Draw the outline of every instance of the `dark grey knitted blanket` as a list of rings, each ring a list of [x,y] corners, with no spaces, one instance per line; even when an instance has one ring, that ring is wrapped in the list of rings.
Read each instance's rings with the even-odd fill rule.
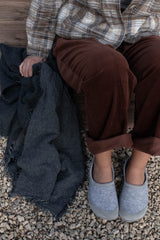
[[[72,98],[71,91],[59,74],[55,59],[51,53],[46,62],[33,65],[33,77],[27,78],[22,77],[19,72],[19,65],[26,56],[26,49],[11,47],[0,43],[1,54],[0,67],[0,83],[1,87],[0,108],[0,135],[7,137],[7,146],[3,160],[5,168],[12,178],[12,187],[11,196],[17,195],[22,196],[44,209],[48,210],[55,216],[57,220],[66,212],[67,206],[74,198],[78,187],[83,183],[85,170],[84,155],[82,151],[79,124],[77,110]]]

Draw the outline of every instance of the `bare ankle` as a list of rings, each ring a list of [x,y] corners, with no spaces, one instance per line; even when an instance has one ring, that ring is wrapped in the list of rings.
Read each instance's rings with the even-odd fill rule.
[[[138,185],[142,185],[144,183],[145,179],[145,169],[139,169],[128,166],[126,170],[126,181],[131,184]]]
[[[151,156],[152,155],[143,152],[136,149],[133,149],[132,156],[130,160],[129,165],[133,167],[134,168],[141,169],[145,169],[146,166]]]
[[[132,157],[131,158],[128,164],[126,171],[126,181],[129,183],[137,185],[142,185],[144,183],[145,179],[145,169],[147,164],[149,160],[151,155],[140,151],[135,149],[133,149]]]
[[[99,154],[96,154],[95,157],[93,168],[93,177],[96,182],[100,183],[104,183],[111,182],[113,180],[111,164],[111,155],[112,149],[111,151],[107,151]]]
[[[111,156],[112,150],[108,150],[110,151],[106,151],[101,153],[95,154],[95,162],[94,160],[95,165],[99,167],[100,168],[106,168],[111,166]]]
[[[96,168],[94,164],[93,167],[92,175],[94,180],[99,183],[107,183],[112,181],[113,179],[112,170],[111,166],[110,168],[100,169],[97,167]]]

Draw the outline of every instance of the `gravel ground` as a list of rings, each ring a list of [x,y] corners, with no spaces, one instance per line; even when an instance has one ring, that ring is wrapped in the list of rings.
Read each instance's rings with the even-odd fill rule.
[[[86,160],[86,179],[83,185],[78,189],[73,203],[69,205],[65,214],[60,219],[58,223],[52,214],[41,209],[22,198],[18,197],[8,197],[12,186],[10,177],[5,173],[2,161],[6,145],[6,138],[0,138],[0,219],[0,240],[23,240],[31,239],[34,240],[38,239],[47,240],[47,239],[54,240],[74,240],[78,239],[89,240],[93,239],[96,240],[108,240],[112,239],[119,240],[123,239],[125,240],[129,239],[142,240],[160,240],[160,162],[158,157],[151,157],[148,165],[149,185],[149,205],[147,213],[144,218],[137,222],[129,224],[119,219],[112,221],[103,220],[95,216],[89,207],[87,199],[88,179],[88,173],[89,165],[92,155],[86,150],[85,150]],[[116,180],[116,184],[119,195],[122,183],[122,166],[126,157],[131,154],[131,149],[127,150],[123,148],[114,150],[112,157],[115,168]],[[84,149],[86,149],[85,142],[83,145]]]

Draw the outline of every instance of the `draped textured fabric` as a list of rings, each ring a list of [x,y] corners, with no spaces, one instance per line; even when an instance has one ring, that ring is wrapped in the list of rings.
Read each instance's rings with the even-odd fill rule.
[[[51,212],[58,219],[65,211],[69,202],[74,198],[77,189],[83,182],[85,169],[84,156],[81,146],[81,141],[77,109],[73,101],[70,88],[68,87],[60,76],[58,71],[55,58],[50,54],[46,62],[35,64],[33,67],[33,77],[25,78],[20,75],[18,66],[26,56],[26,49],[10,47],[2,44],[0,46],[2,56],[0,62],[0,83],[1,87],[0,108],[0,135],[7,137],[7,145],[3,161],[6,170],[10,175],[12,179],[12,187],[11,196],[16,195],[22,196],[41,207]]]

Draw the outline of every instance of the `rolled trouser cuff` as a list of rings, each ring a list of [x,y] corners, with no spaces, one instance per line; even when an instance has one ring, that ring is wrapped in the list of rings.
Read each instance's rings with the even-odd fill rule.
[[[152,137],[138,138],[134,137],[133,140],[133,147],[136,148],[136,149],[149,154],[155,156],[160,156],[160,138],[156,137]]]
[[[107,138],[109,139],[99,140],[93,140],[91,137],[90,138],[86,132],[86,140],[88,147],[88,149],[92,154],[96,154],[113,149],[113,148],[117,148],[121,147],[130,148],[132,147],[133,143],[132,139],[131,134],[123,134],[115,137]]]

